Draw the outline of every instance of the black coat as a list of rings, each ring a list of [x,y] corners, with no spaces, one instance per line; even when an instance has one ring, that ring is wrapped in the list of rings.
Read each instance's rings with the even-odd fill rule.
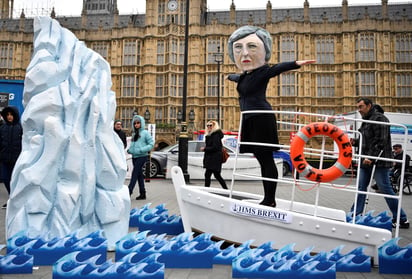
[[[19,114],[17,108],[13,107],[7,107],[2,110],[1,115],[3,118],[4,124],[0,126],[0,161],[14,164],[19,156],[21,152],[22,148],[22,136],[23,132],[22,127],[20,124],[20,119]],[[8,111],[12,113],[14,118],[12,123],[7,121],[7,115]]]
[[[209,135],[206,135],[205,140],[206,146],[205,144],[203,163],[203,167],[210,170],[219,172],[221,171],[222,163],[222,149],[223,147],[222,142],[223,134],[221,130],[220,129],[213,132]]]
[[[121,129],[119,130],[114,129],[114,130],[121,140],[124,146],[125,149],[127,146],[127,141],[125,132],[122,130]]]
[[[363,137],[362,142],[362,154],[372,156],[388,158],[392,158],[392,148],[390,130],[390,126],[386,125],[382,125],[363,122],[359,130]],[[383,115],[384,111],[379,105],[374,105],[369,112],[363,119],[389,123],[389,121],[387,117]],[[392,162],[380,160],[374,163],[379,167],[385,167],[389,168],[392,166]],[[363,165],[362,163],[361,167],[367,168],[372,167],[369,165]]]

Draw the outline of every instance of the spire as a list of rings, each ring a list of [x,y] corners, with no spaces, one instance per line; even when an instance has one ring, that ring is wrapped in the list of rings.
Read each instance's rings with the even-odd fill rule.
[[[51,18],[55,19],[56,17],[55,9],[56,8],[52,7],[51,16],[50,14]]]

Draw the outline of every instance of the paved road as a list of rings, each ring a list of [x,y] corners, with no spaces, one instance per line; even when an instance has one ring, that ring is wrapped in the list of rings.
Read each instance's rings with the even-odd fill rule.
[[[171,180],[158,179],[154,179],[147,183],[147,195],[148,199],[145,201],[136,201],[135,197],[138,193],[134,193],[132,197],[132,208],[139,208],[147,203],[151,203],[152,207],[164,203],[170,214],[180,214]],[[165,269],[165,279],[221,279],[232,278],[230,266],[215,265],[212,269]],[[348,211],[353,201],[353,194],[349,192],[341,192],[338,194],[328,189],[321,189],[322,193],[321,198],[319,201],[320,205],[341,209]],[[380,275],[377,268],[373,268],[372,273],[344,273],[338,272],[336,278],[339,279],[365,278],[388,279],[412,278],[412,275]],[[32,275],[0,275],[0,278],[8,279],[17,278],[24,278],[45,279],[52,278],[51,266],[39,267],[34,271]],[[262,194],[262,190],[261,182],[253,181],[243,181],[235,183],[235,190],[246,191]],[[305,191],[303,184],[302,189],[298,189],[295,193],[296,201],[313,202],[316,198],[315,190]],[[387,210],[386,204],[382,197],[370,197],[368,206],[368,210],[375,210],[376,213]],[[399,231],[401,239],[400,244],[402,246],[412,243],[412,228],[407,230],[403,229]],[[0,209],[0,244],[5,244],[5,226],[4,228],[6,210]],[[277,197],[288,199],[290,195],[290,185],[282,184],[278,186]],[[412,196],[404,196],[403,203],[403,207],[412,221]],[[0,205],[6,202],[7,194],[3,185],[0,185]],[[341,185],[349,185],[354,184],[353,179],[348,177],[344,177],[337,182]],[[190,181],[194,185],[202,185],[204,181]],[[212,187],[220,187],[216,181],[212,181]],[[108,253],[108,258],[114,258],[114,253]],[[0,253],[5,254],[5,248]],[[135,231],[135,227],[129,231]]]

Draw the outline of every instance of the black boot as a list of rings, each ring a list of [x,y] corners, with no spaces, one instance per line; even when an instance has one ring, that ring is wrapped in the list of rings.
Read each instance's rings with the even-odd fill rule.
[[[136,196],[136,200],[145,200],[146,199],[146,195],[147,194],[144,193],[140,194],[137,198]]]

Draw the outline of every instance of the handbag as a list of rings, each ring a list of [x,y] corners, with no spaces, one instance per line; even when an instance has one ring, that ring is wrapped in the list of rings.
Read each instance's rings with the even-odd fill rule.
[[[224,163],[228,160],[229,156],[230,156],[225,148],[222,148],[222,163]]]

